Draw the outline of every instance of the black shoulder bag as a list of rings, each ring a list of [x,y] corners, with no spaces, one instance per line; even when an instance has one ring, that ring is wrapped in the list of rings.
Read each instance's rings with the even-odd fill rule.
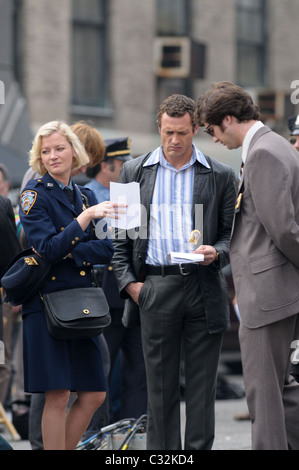
[[[90,287],[69,289],[40,294],[44,303],[47,325],[49,333],[54,337],[58,339],[76,339],[97,336],[111,323],[111,318],[108,303],[102,287]],[[81,193],[84,203],[88,208],[88,200],[86,196]]]
[[[111,323],[111,318],[109,310],[109,306],[102,288],[98,287],[81,288],[69,289],[42,294],[42,298],[44,302],[45,312],[48,330],[51,335],[58,339],[76,339],[97,336]]]

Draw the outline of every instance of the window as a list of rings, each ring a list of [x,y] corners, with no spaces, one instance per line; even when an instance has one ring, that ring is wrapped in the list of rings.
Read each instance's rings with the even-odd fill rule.
[[[156,0],[156,33],[158,37],[165,36],[172,38],[178,36],[185,37],[189,37],[190,33],[190,0]],[[174,93],[188,94],[191,95],[191,83],[189,78],[163,78],[159,77],[157,80],[157,98],[159,103],[168,96]]]
[[[107,46],[106,41],[106,0],[73,0],[73,46],[72,69],[72,104],[83,107],[106,107],[108,103],[107,88],[107,81],[106,50]]]
[[[242,87],[260,86],[264,84],[265,80],[266,36],[266,9],[265,0],[237,0],[237,81]]]
[[[188,34],[189,5],[189,1],[183,0],[157,0],[157,35],[179,35],[183,36]]]

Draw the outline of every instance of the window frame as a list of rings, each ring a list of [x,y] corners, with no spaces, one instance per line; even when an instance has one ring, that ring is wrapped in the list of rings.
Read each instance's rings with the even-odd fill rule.
[[[237,0],[236,3],[236,80],[239,85],[245,87],[257,87],[264,86],[266,82],[266,73],[267,65],[266,61],[267,55],[267,7],[266,0],[259,0],[260,4],[259,7],[247,7],[241,4],[242,0]],[[251,38],[251,37],[246,38],[238,36],[239,27],[238,22],[240,13],[251,15],[261,15],[261,22],[260,41],[255,37]],[[247,48],[250,51],[254,53],[255,57],[256,71],[256,76],[253,82],[244,80],[244,75],[241,71],[243,53],[241,51]]]
[[[82,17],[76,15],[74,0],[72,3],[72,39],[73,37],[72,64],[71,102],[70,109],[72,114],[83,115],[87,115],[95,117],[112,117],[113,113],[110,100],[108,82],[109,84],[108,54],[107,14],[108,8],[108,4],[107,0],[96,0],[102,3],[101,8],[103,12],[103,17],[98,19]],[[101,36],[101,42],[98,48],[101,52],[98,57],[98,62],[94,65],[98,68],[95,75],[100,76],[102,70],[102,77],[97,86],[97,99],[92,103],[87,100],[84,103],[84,95],[77,100],[75,94],[75,81],[74,83],[75,66],[80,67],[82,71],[88,68],[84,63],[78,64],[76,60],[75,40],[76,28],[80,28],[82,33],[85,29],[87,34],[92,30]],[[97,44],[92,45],[97,49]]]

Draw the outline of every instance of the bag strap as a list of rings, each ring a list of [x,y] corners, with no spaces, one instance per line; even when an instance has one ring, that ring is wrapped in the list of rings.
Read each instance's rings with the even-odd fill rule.
[[[75,186],[80,193],[83,201],[83,203],[87,208],[90,207],[89,201],[87,196],[84,194],[82,192],[76,183]]]
[[[86,208],[89,208],[90,206],[88,198],[85,194],[84,195],[76,183],[75,186],[80,193],[82,198],[83,204]],[[93,219],[92,220],[90,223],[92,232],[95,234],[95,223]]]

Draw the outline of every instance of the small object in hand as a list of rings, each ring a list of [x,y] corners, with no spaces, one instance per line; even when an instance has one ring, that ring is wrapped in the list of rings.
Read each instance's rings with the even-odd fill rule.
[[[201,232],[198,230],[193,230],[190,235],[189,242],[194,244],[195,245],[197,244],[201,236]]]

